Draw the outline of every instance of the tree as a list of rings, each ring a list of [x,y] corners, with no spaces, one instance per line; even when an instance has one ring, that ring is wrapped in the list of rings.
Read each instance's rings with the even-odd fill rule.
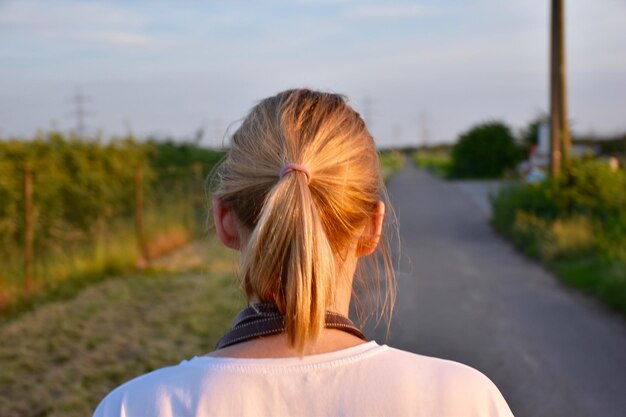
[[[477,125],[461,135],[452,150],[452,177],[461,178],[496,178],[502,176],[505,170],[513,168],[522,158],[523,152],[520,146],[516,143],[509,127],[504,122],[494,121]]]

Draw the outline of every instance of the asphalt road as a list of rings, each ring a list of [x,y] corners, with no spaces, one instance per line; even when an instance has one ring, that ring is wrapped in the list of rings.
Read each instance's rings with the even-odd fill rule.
[[[388,339],[384,326],[366,332],[380,343],[426,355],[455,360],[477,368],[494,381],[504,395],[516,416],[605,416],[626,416],[626,322],[594,301],[562,285],[542,267],[526,258],[491,230],[484,208],[457,184],[446,183],[407,163],[406,168],[390,181],[389,190],[400,224],[402,247],[396,311]]]

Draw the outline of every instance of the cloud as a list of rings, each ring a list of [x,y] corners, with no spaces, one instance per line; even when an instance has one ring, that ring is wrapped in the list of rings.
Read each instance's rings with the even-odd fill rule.
[[[176,43],[173,39],[157,37],[158,36],[148,36],[141,34],[129,32],[116,31],[110,32],[99,32],[96,31],[92,32],[74,32],[72,37],[99,42],[116,46],[131,47],[154,48],[160,48],[174,45]]]
[[[100,2],[88,2],[80,3],[69,1],[61,1],[51,4],[27,0],[8,4],[0,15],[0,22],[6,34],[17,39],[28,39],[38,44],[48,44],[58,51],[61,44],[65,48],[70,44],[78,51],[87,44],[91,47],[99,45],[126,48],[136,48],[151,49],[167,47],[176,44],[175,38],[150,30],[150,17],[130,9]]]
[[[412,4],[372,4],[368,5],[357,5],[346,8],[344,15],[350,19],[361,20],[374,19],[379,20],[383,19],[387,20],[408,19],[419,17],[430,16],[439,13],[439,10],[429,7],[425,7]]]
[[[61,1],[50,3],[27,0],[5,4],[5,8],[0,15],[0,21],[7,29],[18,31],[37,31],[58,30],[68,27],[102,25],[137,25],[144,21],[141,16],[105,3],[91,2],[79,3],[75,2]]]

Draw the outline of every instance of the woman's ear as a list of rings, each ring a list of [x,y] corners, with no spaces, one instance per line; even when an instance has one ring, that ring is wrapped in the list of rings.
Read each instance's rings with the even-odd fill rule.
[[[212,198],[212,210],[216,231],[221,242],[226,246],[233,249],[238,250],[240,249],[240,237],[235,216],[231,208],[221,200],[217,198]]]
[[[385,206],[382,201],[378,201],[372,214],[371,215],[369,220],[364,229],[357,246],[357,256],[361,257],[372,254],[376,249],[380,240],[385,211]]]

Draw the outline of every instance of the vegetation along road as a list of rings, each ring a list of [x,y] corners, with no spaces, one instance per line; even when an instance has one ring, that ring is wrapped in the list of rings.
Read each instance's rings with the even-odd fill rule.
[[[403,242],[397,307],[387,344],[415,352],[460,361],[480,369],[498,385],[517,416],[618,416],[626,407],[623,389],[626,384],[626,327],[623,320],[606,311],[601,305],[564,287],[538,265],[525,258],[490,230],[483,204],[476,204],[476,186],[465,187],[440,180],[408,164],[389,181],[390,193],[399,217]],[[235,258],[211,238],[160,261],[153,267],[162,272],[109,279],[88,287],[75,296],[46,303],[11,320],[0,320],[0,416],[88,416],[105,393],[122,382],[158,367],[170,365],[211,350],[244,302],[232,274]],[[385,343],[384,325],[368,334]]]
[[[539,265],[527,259],[492,231],[487,221],[485,210],[458,185],[443,181],[408,163],[389,183],[389,190],[401,227],[402,250],[396,310],[388,339],[383,324],[369,334],[379,341],[418,353],[459,361],[475,367],[492,379],[501,390],[516,416],[619,416],[626,410],[626,327],[623,319],[606,310],[603,306],[563,286]]]

